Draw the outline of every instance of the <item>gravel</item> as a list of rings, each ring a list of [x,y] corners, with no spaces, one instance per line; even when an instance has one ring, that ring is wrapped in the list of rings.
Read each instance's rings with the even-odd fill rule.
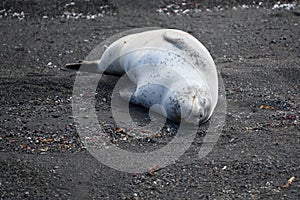
[[[1,45],[0,56],[2,63],[0,70],[0,170],[0,199],[175,199],[299,199],[300,156],[300,127],[299,123],[300,109],[300,74],[299,1],[263,1],[251,3],[247,1],[170,1],[166,0],[144,1],[82,1],[39,1],[3,0],[0,6]],[[221,136],[211,153],[203,159],[198,159],[198,152],[203,142],[209,123],[200,127],[196,137],[188,151],[174,163],[164,168],[152,166],[147,173],[133,174],[117,171],[106,166],[93,157],[82,143],[77,131],[72,112],[72,92],[76,74],[72,71],[64,69],[64,64],[83,59],[100,42],[112,35],[128,29],[145,26],[183,29],[192,34],[206,46],[212,55],[225,83],[227,105],[226,122]],[[104,76],[99,83],[96,106],[99,121],[104,127],[104,134],[108,140],[107,145],[115,144],[122,148],[135,152],[151,151],[163,147],[176,136],[176,124],[169,122],[162,132],[144,137],[134,137],[114,124],[110,108],[111,93],[118,78]],[[143,124],[150,120],[140,107],[132,107],[132,114]],[[296,177],[287,187],[282,187],[291,177]]]

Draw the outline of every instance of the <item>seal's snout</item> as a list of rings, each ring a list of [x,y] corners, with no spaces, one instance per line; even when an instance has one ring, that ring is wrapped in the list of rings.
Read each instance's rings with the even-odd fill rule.
[[[203,122],[207,121],[208,117],[208,113],[209,111],[208,109],[209,105],[209,101],[207,98],[203,97],[201,98],[197,96],[192,96],[189,112],[185,117],[184,121],[188,123],[194,124],[198,124],[199,122]]]

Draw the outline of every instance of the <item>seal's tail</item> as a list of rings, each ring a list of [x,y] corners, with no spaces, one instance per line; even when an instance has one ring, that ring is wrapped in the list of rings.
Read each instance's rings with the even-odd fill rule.
[[[81,65],[82,65],[82,61],[78,61],[77,63],[67,63],[65,67],[68,69],[77,70],[79,70]]]
[[[96,60],[94,61],[79,61],[76,63],[67,63],[65,67],[68,69],[75,70],[79,70],[83,72],[98,73],[102,73],[104,72],[100,70],[98,66],[98,62],[100,61]]]
[[[106,68],[101,67],[97,64],[99,64],[99,60],[94,60],[96,61],[79,61],[76,63],[67,63],[65,67],[68,69],[84,72],[86,72],[102,74],[108,75],[115,76],[119,77],[123,75],[125,73],[121,73],[110,70],[109,66],[107,71]]]

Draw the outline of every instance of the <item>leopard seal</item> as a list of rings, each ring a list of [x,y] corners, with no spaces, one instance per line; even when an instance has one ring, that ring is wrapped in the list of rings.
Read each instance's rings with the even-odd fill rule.
[[[218,80],[216,67],[210,54],[203,44],[190,34],[180,30],[170,29],[156,29],[128,35],[117,40],[107,47],[99,60],[88,61],[84,61],[80,63],[70,63],[65,67],[73,69],[80,67],[80,71],[105,74],[119,76],[127,75],[133,84],[119,90],[120,97],[134,104],[140,105],[146,108],[150,108],[154,105],[160,105],[154,111],[163,115],[173,121],[197,124],[206,122],[211,116],[216,106],[218,97]]]

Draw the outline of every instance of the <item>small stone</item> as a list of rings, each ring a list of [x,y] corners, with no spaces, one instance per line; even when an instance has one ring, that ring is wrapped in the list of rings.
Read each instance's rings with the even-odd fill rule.
[[[29,192],[27,191],[24,193],[25,197],[28,197],[29,196]]]
[[[52,117],[54,118],[58,118],[62,115],[58,113],[56,113],[51,115],[53,116]]]

